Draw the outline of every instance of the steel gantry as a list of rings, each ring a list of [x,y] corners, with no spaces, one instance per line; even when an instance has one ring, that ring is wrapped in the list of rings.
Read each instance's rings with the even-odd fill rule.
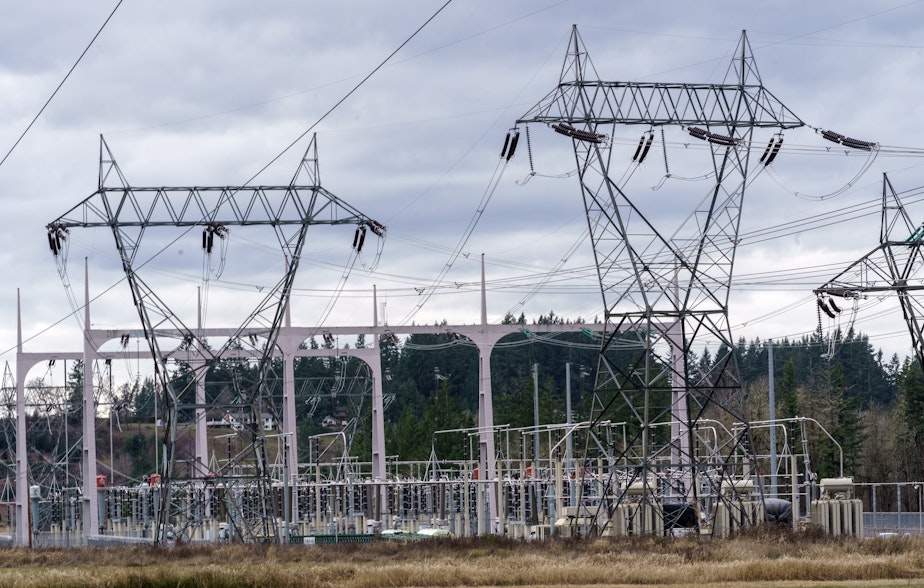
[[[666,501],[689,505],[706,524],[732,519],[730,524],[750,524],[753,511],[738,506],[755,483],[747,426],[725,443],[709,443],[698,432],[707,419],[745,421],[733,406],[741,388],[728,319],[728,303],[744,192],[756,163],[751,158],[755,129],[770,129],[774,134],[759,164],[765,165],[774,145],[782,143],[782,131],[805,124],[763,86],[744,32],[722,84],[610,82],[600,80],[575,26],[557,87],[517,120],[517,125],[542,124],[571,140],[604,303],[607,332],[602,343],[596,386],[598,404],[594,418],[634,422],[630,444],[612,448],[609,462],[623,465],[611,481],[610,502],[598,506],[599,520],[617,520],[614,514],[630,501],[645,508],[625,511],[635,532],[659,531]],[[654,141],[654,131],[678,126],[704,145],[709,158],[708,190],[680,226],[656,227],[658,209],[649,196],[629,194],[624,163],[618,159],[613,140],[619,127],[630,125],[646,127],[630,165],[639,165]],[[704,369],[692,359],[708,345],[713,345],[713,362]]]
[[[924,225],[912,221],[888,177],[884,173],[882,189],[882,206],[879,245],[822,286],[814,290],[819,310],[833,317],[840,313],[841,309],[831,298],[848,299],[853,305],[868,294],[878,295],[893,292],[897,295],[910,335],[915,355],[920,365],[924,367],[924,307],[914,294],[924,289],[919,273],[924,261]]]
[[[355,225],[354,250],[361,249],[367,230],[382,237],[386,228],[320,186],[316,141],[313,137],[289,186],[139,187],[129,184],[104,140],[100,143],[99,179],[97,191],[47,225],[49,244],[58,264],[66,264],[67,236],[72,228],[110,227],[146,341],[154,361],[155,380],[166,416],[160,451],[160,504],[155,539],[164,542],[174,535],[171,524],[177,505],[173,499],[182,481],[176,466],[181,461],[187,464],[183,478],[192,482],[207,478],[224,489],[222,508],[227,509],[234,534],[243,541],[279,539],[264,433],[260,425],[263,410],[276,410],[270,387],[273,358],[305,244],[307,231],[312,225]],[[167,304],[141,270],[151,259],[139,256],[143,238],[150,229],[167,228],[182,229],[181,237],[194,230],[201,230],[202,248],[208,257],[232,227],[272,230],[282,255],[283,276],[271,287],[265,288],[255,308],[218,349],[211,349],[202,336],[201,311],[198,325],[188,326]],[[249,412],[250,460],[245,466],[214,471],[195,457],[184,461],[178,453],[177,434],[180,416],[193,411],[197,428],[204,430],[205,408],[204,379],[228,351],[241,345],[243,339],[249,339],[257,368],[255,380],[232,401],[235,410]],[[181,369],[167,360],[180,348],[191,352],[193,359]]]

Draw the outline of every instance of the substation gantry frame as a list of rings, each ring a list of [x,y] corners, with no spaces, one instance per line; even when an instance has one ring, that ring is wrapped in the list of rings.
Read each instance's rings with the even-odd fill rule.
[[[599,401],[593,419],[627,420],[633,424],[628,446],[612,448],[605,460],[618,465],[610,479],[609,500],[600,501],[596,518],[601,533],[621,505],[629,500],[660,510],[666,500],[689,504],[703,525],[722,508],[731,509],[752,491],[759,492],[747,425],[722,446],[707,446],[697,430],[710,417],[747,423],[732,402],[741,388],[728,319],[728,305],[743,197],[755,163],[750,150],[755,129],[774,129],[781,144],[782,131],[804,126],[803,122],[763,86],[745,32],[741,37],[723,84],[601,81],[575,26],[557,87],[516,121],[517,125],[543,124],[571,140],[605,309],[606,332],[601,345],[595,394]],[[715,184],[680,226],[661,230],[639,204],[644,198],[628,194],[615,171],[612,137],[623,124],[648,128],[637,151],[650,148],[655,128],[678,126],[708,144]],[[691,352],[700,351],[704,340],[719,343],[713,370],[702,374],[691,361]],[[643,519],[635,522],[634,532],[657,532],[661,525]],[[740,526],[753,524],[751,512],[738,508]],[[630,341],[635,350],[625,351]]]
[[[325,189],[320,183],[316,140],[313,136],[290,184],[273,186],[164,187],[137,187],[129,184],[101,136],[98,187],[94,193],[47,225],[49,244],[58,264],[66,264],[65,243],[70,229],[99,227],[110,228],[147,345],[154,360],[154,377],[165,415],[164,430],[160,445],[160,500],[154,535],[155,542],[167,542],[177,534],[170,526],[182,504],[183,487],[206,481],[224,491],[216,494],[229,515],[233,535],[243,542],[281,540],[276,515],[279,510],[272,487],[264,432],[260,424],[262,411],[272,403],[270,385],[274,357],[310,226],[320,225],[355,225],[353,248],[359,250],[368,230],[382,238],[386,228]],[[154,285],[141,275],[147,260],[137,257],[146,231],[167,227],[189,231],[202,228],[202,246],[209,255],[216,240],[225,237],[230,227],[270,227],[276,236],[285,271],[222,346],[212,350],[203,338],[201,326],[187,326],[157,293]],[[205,402],[204,385],[206,376],[244,337],[262,343],[256,352],[257,378],[228,409],[250,412],[248,431],[252,461],[244,474],[227,469],[211,471],[206,463],[197,463],[182,480],[176,473],[178,420],[182,411],[195,411],[197,427],[204,430],[206,408],[222,408]],[[180,348],[194,355],[185,374],[167,362]]]

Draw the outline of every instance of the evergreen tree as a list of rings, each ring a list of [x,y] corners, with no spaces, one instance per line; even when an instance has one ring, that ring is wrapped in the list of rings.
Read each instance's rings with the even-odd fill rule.
[[[907,358],[898,378],[898,382],[901,393],[901,419],[904,429],[901,440],[902,448],[902,477],[906,480],[918,480],[924,477],[924,459],[921,454],[920,448],[924,442],[924,375],[918,362]]]
[[[154,453],[157,443],[153,436],[148,439],[143,433],[139,432],[128,437],[125,442],[124,450],[131,460],[130,476],[138,481],[144,476],[153,472],[154,466],[153,451]]]
[[[154,382],[152,378],[145,378],[132,400],[131,407],[136,420],[144,422],[152,422],[155,417],[155,407],[156,403]]]
[[[83,410],[83,389],[85,373],[83,360],[76,360],[71,366],[71,368],[67,375],[68,401],[67,408],[68,422],[73,425],[81,423]]]
[[[468,438],[465,431],[457,431],[461,429],[471,429],[477,425],[477,419],[469,412],[464,410],[461,403],[456,396],[452,394],[448,381],[444,381],[442,385],[430,399],[421,419],[419,433],[425,440],[429,436],[433,457],[442,460],[460,460],[464,458],[466,445]],[[444,433],[435,434],[439,431]]]
[[[852,395],[848,393],[844,371],[841,366],[835,366],[832,376],[833,391],[836,399],[835,424],[831,435],[840,443],[843,454],[843,464],[845,472],[859,472],[866,434],[863,421],[860,414],[860,398],[856,395]]]
[[[797,388],[795,373],[796,368],[793,360],[789,359],[783,364],[781,376],[776,381],[777,418],[793,418],[799,415],[799,410]]]

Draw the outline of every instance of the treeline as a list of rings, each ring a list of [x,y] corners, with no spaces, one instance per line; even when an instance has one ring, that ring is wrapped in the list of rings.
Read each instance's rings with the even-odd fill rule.
[[[861,482],[924,481],[924,458],[918,448],[924,443],[924,379],[917,361],[895,355],[887,358],[870,344],[867,336],[851,331],[827,336],[818,333],[795,340],[739,340],[734,350],[743,385],[734,407],[749,422],[769,419],[770,349],[772,345],[776,419],[807,418],[813,422],[804,428],[814,471],[821,477],[838,476],[841,471]],[[477,427],[478,385],[477,352],[473,346],[453,342],[448,335],[415,335],[386,352],[390,378],[384,390],[395,399],[386,411],[386,452],[403,460],[462,459],[478,449],[473,427]],[[546,338],[531,337],[522,315],[523,333],[506,337],[495,349],[491,359],[495,423],[517,428],[533,426],[536,381],[538,381],[539,424],[565,422],[565,366],[570,363],[573,421],[585,420],[590,417],[596,373],[598,344],[579,331]],[[351,453],[363,459],[369,459],[368,427],[360,426]],[[706,372],[723,350],[707,350],[689,359]],[[461,428],[469,431],[433,435],[435,431],[453,431]],[[552,315],[538,320],[568,322]],[[832,444],[825,431],[837,442]]]

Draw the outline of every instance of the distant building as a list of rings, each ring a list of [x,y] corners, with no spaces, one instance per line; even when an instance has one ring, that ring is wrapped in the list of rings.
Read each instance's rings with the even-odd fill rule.
[[[331,415],[327,415],[322,419],[321,423],[321,427],[326,429],[339,430],[348,424],[343,420]]]
[[[245,426],[249,425],[253,421],[249,412],[240,412],[233,414],[228,412],[219,420],[211,420],[207,422],[208,426],[227,427],[237,431],[244,430]],[[263,412],[260,418],[260,425],[263,431],[271,431],[278,429],[278,424],[274,416],[270,413]]]

